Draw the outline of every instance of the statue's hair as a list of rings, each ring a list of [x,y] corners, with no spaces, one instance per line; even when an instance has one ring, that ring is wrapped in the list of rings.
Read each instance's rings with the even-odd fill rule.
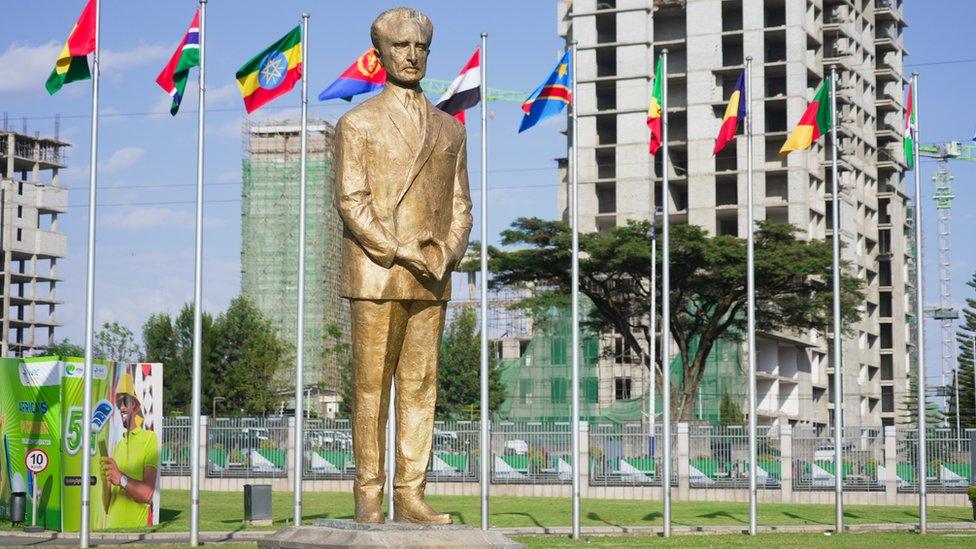
[[[433,31],[433,25],[429,18],[421,12],[411,8],[401,7],[387,10],[378,15],[372,24],[370,30],[371,41],[374,47],[379,51],[380,43],[380,37],[384,32],[387,26],[395,20],[411,20],[419,24],[422,31],[425,35],[426,40],[428,47],[432,39]]]

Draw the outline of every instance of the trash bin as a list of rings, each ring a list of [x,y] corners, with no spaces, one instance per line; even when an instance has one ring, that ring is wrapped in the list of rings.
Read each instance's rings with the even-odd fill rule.
[[[244,484],[244,510],[245,520],[247,523],[259,525],[270,525],[272,521],[271,506],[271,500],[272,496],[271,485],[258,485]]]
[[[10,498],[10,512],[11,522],[14,524],[23,523],[26,518],[26,507],[27,503],[26,496],[26,492],[12,492]]]

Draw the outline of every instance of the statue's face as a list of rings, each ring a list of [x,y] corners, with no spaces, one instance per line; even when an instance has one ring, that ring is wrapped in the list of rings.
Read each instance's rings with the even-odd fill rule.
[[[379,55],[381,63],[387,72],[388,82],[407,87],[414,87],[419,84],[425,75],[429,50],[429,45],[420,24],[414,21],[400,20],[387,25],[384,32],[380,37]]]

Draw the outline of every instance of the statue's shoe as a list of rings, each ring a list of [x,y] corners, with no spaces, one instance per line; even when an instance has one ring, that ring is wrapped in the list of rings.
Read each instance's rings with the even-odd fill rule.
[[[445,513],[439,513],[435,511],[426,503],[422,497],[414,496],[399,496],[394,494],[394,512],[395,520],[399,522],[405,522],[421,524],[440,525],[448,525],[453,523],[451,516]]]
[[[357,494],[356,501],[355,522],[360,523],[364,523],[381,524],[385,522],[385,516],[381,509],[382,493],[370,496]]]

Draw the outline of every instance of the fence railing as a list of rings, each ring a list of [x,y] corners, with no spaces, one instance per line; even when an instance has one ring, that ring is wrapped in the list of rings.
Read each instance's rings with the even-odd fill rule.
[[[270,478],[287,477],[289,424],[287,418],[216,418],[211,420],[208,426],[207,449],[207,476],[213,478]]]
[[[571,429],[569,422],[495,422],[491,422],[490,481],[497,484],[567,484],[572,482]],[[207,424],[205,464],[207,478],[287,478],[291,448],[289,418],[211,418]],[[917,430],[905,427],[886,431],[880,427],[845,427],[841,474],[845,491],[883,491],[893,483],[902,492],[917,491]],[[661,486],[662,450],[662,425],[656,425],[653,438],[646,424],[590,423],[585,433],[584,454],[588,456],[589,486]],[[791,472],[793,490],[810,491],[835,489],[834,439],[832,429],[797,426],[789,430],[760,425],[757,432],[758,488],[777,489],[782,485],[785,471]],[[672,429],[672,485],[679,485],[679,460],[687,460],[687,481],[690,488],[748,488],[749,457],[747,429],[743,426],[688,425],[687,434],[677,428]],[[436,422],[428,478],[432,482],[475,482],[479,480],[480,447],[477,421]],[[308,479],[350,480],[355,477],[351,426],[348,420],[315,420],[306,422],[303,476]],[[934,493],[964,492],[973,481],[971,429],[960,434],[948,429],[930,429],[927,436],[928,469],[926,479],[928,490]],[[162,426],[161,475],[186,476],[190,475],[191,426],[189,417],[165,417]],[[894,455],[886,455],[886,448],[895,448]]]
[[[663,440],[663,427],[656,424],[653,437],[650,436],[650,426],[645,424],[592,424],[588,436],[589,472],[590,486],[662,486],[663,445],[657,442]],[[678,482],[677,456],[676,452],[672,452],[671,483],[676,486]],[[677,440],[676,429],[672,429],[672,448],[676,448]]]
[[[926,487],[928,492],[943,493],[964,492],[974,480],[971,457],[971,445],[973,429],[967,429],[962,434],[949,429],[930,429],[926,431],[927,462]],[[897,479],[899,491],[914,492],[918,491],[918,455],[917,451],[918,429],[901,429],[897,441]]]
[[[884,490],[887,476],[890,472],[885,469],[884,433],[882,428],[845,427],[843,433],[841,475],[844,490],[858,491]],[[818,430],[810,427],[795,427],[793,433],[793,461],[792,465],[793,485],[794,490],[831,490],[835,488],[837,466],[835,468],[835,444],[833,430],[826,428]]]
[[[744,426],[724,426],[692,425],[689,429],[689,483],[691,487],[702,488],[748,488],[750,459],[748,429]],[[778,488],[781,484],[781,460],[779,432],[777,428],[768,426],[757,426],[757,488]]]

